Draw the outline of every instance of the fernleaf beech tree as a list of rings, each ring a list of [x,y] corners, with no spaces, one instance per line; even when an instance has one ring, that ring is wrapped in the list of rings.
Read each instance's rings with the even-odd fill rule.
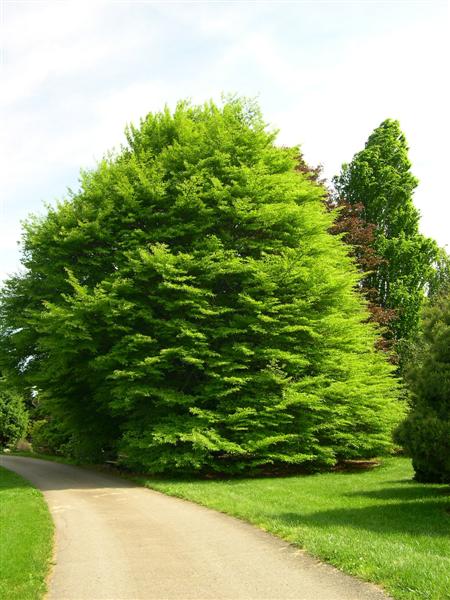
[[[390,449],[392,429],[402,416],[402,405],[397,399],[397,383],[384,356],[375,350],[376,331],[367,321],[367,309],[355,290],[359,275],[343,242],[328,232],[333,219],[323,206],[324,189],[315,179],[296,169],[299,150],[276,147],[274,132],[269,132],[255,103],[233,99],[219,107],[211,102],[199,107],[180,102],[175,111],[151,114],[127,132],[128,146],[82,177],[81,189],[40,219],[28,221],[24,236],[24,274],[10,280],[3,291],[1,359],[37,389],[42,403],[68,430],[95,445],[99,453],[113,450],[128,467],[149,471],[218,472],[237,473],[282,468],[316,469],[333,466],[338,460],[374,456]]]

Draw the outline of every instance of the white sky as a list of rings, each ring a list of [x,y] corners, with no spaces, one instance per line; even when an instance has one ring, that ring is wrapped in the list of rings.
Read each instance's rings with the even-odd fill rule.
[[[390,0],[266,2],[147,2],[133,1],[49,2],[1,1],[2,66],[0,103],[1,141],[0,280],[19,269],[20,222],[31,212],[43,213],[43,204],[65,196],[66,187],[77,188],[79,168],[93,167],[107,150],[124,142],[124,125],[185,97],[199,103],[211,97],[219,102],[222,91],[258,97],[267,121],[280,130],[279,143],[301,144],[309,164],[323,163],[328,178],[340,171],[340,166],[362,148],[371,131],[386,117],[399,119],[409,143],[414,174],[421,180],[414,199],[422,214],[421,230],[442,245],[450,244],[450,212],[445,175],[448,168],[449,119],[448,64],[449,37],[448,2],[436,0],[416,1]]]

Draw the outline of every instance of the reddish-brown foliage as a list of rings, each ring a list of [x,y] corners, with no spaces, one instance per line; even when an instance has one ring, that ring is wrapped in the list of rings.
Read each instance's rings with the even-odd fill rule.
[[[350,246],[350,253],[355,259],[357,265],[361,272],[360,289],[368,302],[368,307],[371,314],[370,320],[380,325],[384,333],[378,344],[379,349],[391,352],[394,341],[386,336],[386,329],[391,321],[396,318],[397,311],[382,307],[378,295],[378,291],[369,285],[367,274],[376,271],[378,267],[387,261],[378,255],[373,246],[375,230],[376,226],[365,221],[362,216],[364,207],[362,203],[352,204],[340,200],[338,205],[339,214],[331,230],[332,233],[342,235],[342,239]],[[331,210],[337,207],[333,199],[327,198],[327,207]]]

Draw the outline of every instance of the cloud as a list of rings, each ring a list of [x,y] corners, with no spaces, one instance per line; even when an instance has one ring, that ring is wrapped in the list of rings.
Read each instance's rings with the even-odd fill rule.
[[[108,149],[124,142],[124,125],[181,98],[191,97],[195,103],[228,91],[253,96],[258,94],[266,118],[280,131],[279,143],[302,144],[307,160],[312,164],[323,163],[329,177],[363,145],[372,129],[387,117],[399,118],[410,144],[413,169],[422,181],[416,199],[423,212],[423,229],[443,243],[448,239],[439,174],[446,172],[448,125],[448,95],[445,78],[448,38],[442,9],[432,2],[433,10],[404,3],[365,4],[338,3],[225,3],[5,2],[3,27],[5,54],[0,110],[2,115],[3,216],[1,226],[2,248],[11,247],[10,232],[19,233],[15,224],[30,210],[39,210],[43,199],[51,200],[64,194],[65,185],[75,186],[79,167],[93,167]],[[18,263],[15,246],[7,259],[9,271]]]
[[[2,108],[33,94],[50,77],[63,70],[67,72],[81,70],[95,63],[111,51],[112,43],[105,47],[101,44],[86,44],[86,38],[92,31],[101,12],[101,4],[92,3],[92,9],[85,3],[63,2],[59,3],[27,2],[20,3],[20,10],[16,4],[6,2],[4,8],[3,39],[5,54],[3,77],[8,83],[0,99]]]

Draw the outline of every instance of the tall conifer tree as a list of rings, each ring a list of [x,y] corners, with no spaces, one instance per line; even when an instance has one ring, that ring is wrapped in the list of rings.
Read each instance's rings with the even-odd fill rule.
[[[387,327],[386,338],[393,340],[408,339],[417,333],[420,313],[427,285],[433,277],[433,265],[439,251],[435,242],[419,233],[419,213],[413,203],[413,193],[418,183],[416,178],[412,175],[407,143],[398,121],[387,119],[371,134],[363,150],[357,153],[349,164],[344,164],[340,175],[334,179],[335,191],[334,204],[341,208],[340,231],[348,234],[347,241],[351,244],[354,224],[351,220],[352,213],[358,212],[357,216],[365,227],[373,228],[373,237],[359,242],[361,256],[371,255],[375,260],[370,264],[359,263],[365,273],[361,282],[362,289],[374,308],[375,319]],[[377,315],[376,307],[380,308]]]
[[[376,333],[367,321],[367,312],[355,290],[358,274],[342,241],[328,233],[333,218],[323,207],[324,188],[296,169],[298,149],[277,148],[255,104],[233,100],[219,108],[211,103],[196,108],[181,102],[175,111],[151,114],[128,133],[128,148],[83,176],[81,190],[42,219],[28,222],[24,239],[26,273],[9,281],[3,293],[0,358],[40,390],[41,402],[76,436],[102,448],[114,447],[127,465],[156,472],[180,469],[184,471],[210,470],[239,472],[271,466],[301,465],[310,469],[333,465],[338,459],[374,456],[389,449],[391,431],[402,413],[390,365],[374,348]]]

